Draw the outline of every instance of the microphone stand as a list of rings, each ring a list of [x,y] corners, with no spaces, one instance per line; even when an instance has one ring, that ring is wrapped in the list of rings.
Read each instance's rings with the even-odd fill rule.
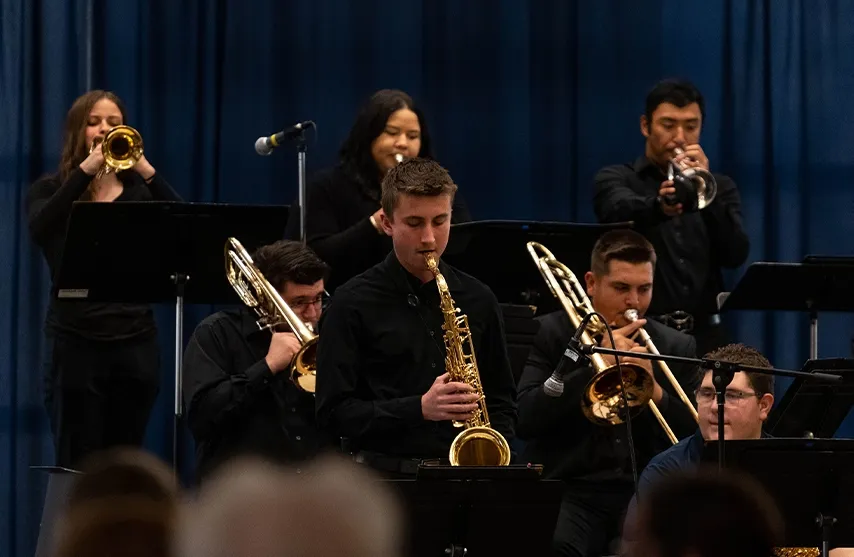
[[[736,372],[741,371],[747,371],[775,375],[793,377],[799,377],[827,382],[842,381],[842,376],[817,372],[811,373],[773,368],[764,368],[705,358],[701,359],[649,353],[630,352],[579,343],[580,351],[585,354],[599,353],[604,354],[672,363],[682,363],[691,364],[712,372],[716,393],[718,420],[718,471],[724,470],[725,445],[724,420],[725,414],[725,398],[726,388],[732,381]]]
[[[303,128],[299,130],[296,140],[298,155],[298,195],[300,227],[299,226],[300,242],[306,244],[306,225],[305,221],[306,203],[306,151],[305,130]]]

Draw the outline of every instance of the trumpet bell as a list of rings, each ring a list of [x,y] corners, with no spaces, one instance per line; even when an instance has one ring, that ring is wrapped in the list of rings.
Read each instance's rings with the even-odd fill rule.
[[[139,132],[130,126],[121,125],[113,128],[107,133],[101,145],[105,160],[105,165],[115,171],[127,170],[133,167],[142,156],[144,149],[143,141]]]
[[[316,385],[316,353],[318,336],[307,342],[300,350],[294,358],[291,368],[291,381],[304,391],[310,393],[315,393]]]
[[[615,425],[625,422],[625,406],[622,394],[625,385],[625,397],[632,417],[636,416],[646,408],[653,395],[654,389],[654,383],[648,372],[638,365],[630,363],[621,363],[622,382],[616,364],[598,373],[590,380],[585,388],[581,403],[583,414],[591,421],[600,425]]]
[[[688,183],[687,201],[689,210],[694,209],[702,210],[712,202],[717,193],[717,186],[716,181],[710,172],[703,169],[691,168],[682,172],[681,175],[676,177],[676,182]]]
[[[449,459],[452,466],[509,466],[511,455],[509,445],[503,435],[490,427],[476,426],[462,430],[453,441],[449,453]]]

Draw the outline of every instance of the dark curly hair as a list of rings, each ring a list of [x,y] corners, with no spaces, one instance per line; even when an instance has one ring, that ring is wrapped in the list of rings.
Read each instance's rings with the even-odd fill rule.
[[[738,343],[724,346],[706,354],[705,358],[730,362],[748,366],[764,368],[771,368],[772,366],[767,358],[754,348],[743,344]],[[749,381],[750,386],[759,394],[774,393],[774,375],[749,371],[745,371]]]

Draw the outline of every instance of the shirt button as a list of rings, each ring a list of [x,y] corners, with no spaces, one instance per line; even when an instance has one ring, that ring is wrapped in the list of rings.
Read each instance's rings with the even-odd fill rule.
[[[679,262],[680,264],[684,264],[685,262],[684,258],[679,258]]]
[[[294,413],[298,410],[294,407],[291,407],[291,412]]]
[[[620,444],[621,443],[621,439],[617,439],[615,440],[616,444]]]
[[[434,362],[435,363],[431,363],[431,366],[432,368],[436,368],[436,363]]]
[[[431,337],[435,336],[434,333],[434,331],[430,331],[429,333]]]
[[[295,437],[296,441],[301,441],[301,436],[297,436]]]

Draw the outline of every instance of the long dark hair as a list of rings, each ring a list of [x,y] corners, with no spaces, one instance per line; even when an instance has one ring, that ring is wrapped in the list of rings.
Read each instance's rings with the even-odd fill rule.
[[[418,157],[432,159],[432,144],[426,120],[421,110],[409,95],[400,90],[384,89],[375,92],[361,108],[351,129],[339,152],[340,163],[348,173],[363,185],[368,186],[378,183],[380,171],[371,153],[371,144],[384,130],[390,116],[398,110],[406,108],[415,113],[418,118],[421,131],[421,145]]]
[[[61,184],[68,176],[89,154],[86,142],[86,128],[90,112],[96,103],[102,99],[107,99],[115,103],[122,115],[123,122],[127,122],[127,116],[124,104],[116,94],[106,90],[92,90],[82,95],[76,99],[67,113],[63,136],[63,147],[58,170]]]

